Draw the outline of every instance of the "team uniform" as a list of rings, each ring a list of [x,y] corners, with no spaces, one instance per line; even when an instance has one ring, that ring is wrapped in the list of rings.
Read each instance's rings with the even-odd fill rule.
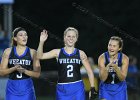
[[[82,66],[79,52],[79,50],[75,48],[74,52],[71,54],[67,54],[64,49],[65,48],[61,48],[58,59],[58,76],[59,74],[58,81],[56,95],[56,100],[85,100],[85,93],[83,81],[81,79],[81,75],[80,70],[81,64]]]
[[[34,88],[33,82],[31,78],[27,75],[23,73],[19,73],[18,71],[15,71],[9,74],[9,79],[7,83],[6,92],[6,100],[36,100]],[[10,68],[16,65],[20,65],[24,68],[28,70],[33,70],[33,66],[32,65],[33,61],[30,53],[30,50],[27,46],[26,48],[23,55],[19,56],[16,51],[16,47],[12,47],[12,48],[9,58],[8,67]]]
[[[113,70],[114,69],[110,67],[107,79],[103,82],[102,80],[100,83],[99,93],[99,97],[100,99],[111,100],[125,100],[129,99],[127,97],[127,88],[126,81],[120,81],[116,74],[117,73]],[[122,57],[123,55],[120,51],[118,54],[118,67],[121,68],[122,64]],[[105,65],[106,65],[110,62],[109,53],[107,52],[104,53],[105,61]]]

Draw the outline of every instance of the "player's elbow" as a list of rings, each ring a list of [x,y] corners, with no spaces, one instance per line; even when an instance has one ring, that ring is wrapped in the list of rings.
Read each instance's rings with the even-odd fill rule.
[[[7,74],[3,72],[5,71],[1,70],[0,71],[0,76],[6,76]]]
[[[99,75],[100,79],[100,80],[104,81],[108,78],[107,77]]]
[[[121,81],[122,81],[126,80],[123,78],[118,79]]]
[[[0,72],[0,76],[2,76],[1,70]]]
[[[40,72],[38,72],[37,74],[36,72],[35,78],[39,78],[40,76]]]
[[[99,76],[100,80],[105,81],[107,79],[108,75],[107,73],[101,73],[100,71]]]
[[[7,75],[5,73],[1,73],[0,71],[0,76],[2,76],[2,77]]]
[[[121,81],[125,81],[126,77],[125,75],[121,75],[123,76],[118,79]]]

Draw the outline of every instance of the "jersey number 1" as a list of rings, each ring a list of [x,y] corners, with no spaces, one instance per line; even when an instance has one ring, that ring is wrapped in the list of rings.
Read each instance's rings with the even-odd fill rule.
[[[73,65],[68,65],[67,68],[68,69],[67,72],[67,77],[73,77],[73,72],[72,74],[73,69]]]

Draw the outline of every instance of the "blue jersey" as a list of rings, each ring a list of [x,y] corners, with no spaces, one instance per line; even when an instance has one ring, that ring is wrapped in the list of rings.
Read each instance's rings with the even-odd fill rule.
[[[85,93],[83,81],[82,82],[81,77],[80,68],[82,64],[81,63],[80,55],[79,50],[75,48],[74,52],[71,54],[67,54],[64,49],[63,47],[60,51],[58,59],[58,65],[59,63],[58,69],[58,73],[59,77],[56,92],[56,100],[85,100]]]
[[[117,76],[115,71],[111,69],[109,69],[108,75],[107,79],[103,82],[103,81],[100,82],[99,91],[99,99],[114,100],[128,100],[127,95],[127,88],[126,81],[120,81]],[[122,64],[122,58],[123,58],[122,56],[123,54],[119,52],[118,55],[118,67],[121,68]],[[109,53],[107,52],[104,53],[105,59],[105,65],[106,65],[110,62]]]
[[[33,64],[32,58],[30,52],[30,50],[27,46],[23,54],[19,56],[17,53],[16,48],[17,47],[13,47],[9,56],[9,60],[8,65],[9,68],[14,67],[16,65],[20,65],[24,68],[28,70],[33,70],[33,69],[32,62]],[[18,80],[30,78],[31,77],[27,75],[23,73],[24,74],[19,73],[18,71],[15,71],[9,74],[9,78],[13,80]]]
[[[60,51],[58,59],[58,73],[59,77],[58,82],[61,83],[73,82],[76,81],[81,80],[81,78],[80,67],[82,66],[80,57],[79,50],[75,48],[74,52],[71,54],[67,54],[64,49],[63,47]]]
[[[34,87],[32,80],[30,77],[31,76],[26,75],[22,73],[20,73],[16,71],[15,71],[11,73],[10,72],[8,83],[7,81],[6,94],[6,100],[36,100],[35,94]],[[18,56],[16,51],[16,47],[13,47],[10,54],[9,59],[8,67],[10,68],[13,67],[13,66],[18,64],[22,66],[22,67],[28,69],[26,70],[31,70],[33,69],[32,64],[32,58],[30,54],[30,50],[27,46],[24,53],[24,54],[20,56]]]
[[[119,83],[120,81],[116,74],[116,73],[111,66],[110,68],[109,66],[108,76],[105,82],[106,83],[114,84],[115,83]],[[122,53],[118,53],[118,58],[117,56],[118,61],[118,65],[119,69],[121,69],[122,63]],[[105,59],[105,66],[110,63],[110,60],[109,53],[107,52],[104,53]],[[114,63],[115,63],[115,62],[114,61]]]

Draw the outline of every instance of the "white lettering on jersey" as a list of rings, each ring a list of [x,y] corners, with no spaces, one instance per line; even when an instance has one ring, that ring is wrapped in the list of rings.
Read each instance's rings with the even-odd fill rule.
[[[81,60],[79,59],[74,59],[76,58],[72,59],[67,58],[65,59],[59,59],[59,62],[60,64],[64,63],[73,64],[73,63],[80,64],[81,62]]]
[[[9,62],[10,64],[19,65],[31,65],[31,60],[19,59],[10,59]]]

